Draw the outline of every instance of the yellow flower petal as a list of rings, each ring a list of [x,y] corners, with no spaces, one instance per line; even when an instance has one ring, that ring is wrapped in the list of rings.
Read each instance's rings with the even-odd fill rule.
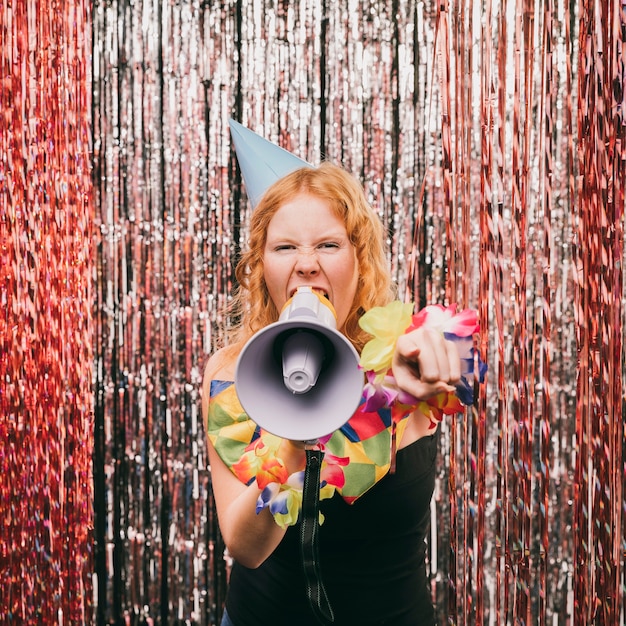
[[[374,307],[363,315],[359,321],[361,328],[374,337],[364,347],[361,355],[360,364],[363,369],[367,371],[373,370],[378,373],[385,373],[391,365],[396,342],[399,336],[403,334],[410,324],[414,307],[412,303],[403,303],[399,301],[393,301],[383,307]]]
[[[366,371],[372,370],[376,372],[388,369],[392,361],[396,338],[389,341],[382,339],[372,339],[365,345],[362,351],[360,362],[361,367]]]
[[[359,324],[363,330],[375,337],[391,335],[399,336],[410,324],[414,308],[413,303],[403,303],[397,300],[389,303],[383,307],[375,307],[366,312],[359,320]]]

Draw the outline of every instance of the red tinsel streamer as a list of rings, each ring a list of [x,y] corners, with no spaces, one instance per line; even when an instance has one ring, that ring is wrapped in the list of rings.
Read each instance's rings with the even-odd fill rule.
[[[0,3],[0,308],[0,599],[0,622],[20,624],[83,624],[92,622],[92,476],[93,410],[91,382],[93,361],[92,284],[90,134],[91,97],[90,80],[90,7],[88,2],[4,1]]]
[[[416,0],[237,2],[98,0],[92,3],[0,0],[2,74],[0,212],[0,340],[1,562],[0,621],[219,624],[228,568],[213,509],[199,404],[202,370],[207,356],[224,338],[235,258],[245,244],[248,209],[226,123],[230,116],[315,164],[326,158],[355,171],[388,229],[391,266],[400,290],[420,306],[435,301],[480,309],[481,333],[475,345],[490,367],[487,380],[476,386],[477,406],[442,424],[440,467],[428,550],[433,594],[441,624],[616,624],[624,621],[625,466],[624,437],[624,117],[623,113],[625,8],[618,1]],[[93,199],[88,164],[89,132],[93,137]],[[91,558],[92,490],[94,554]]]
[[[580,219],[578,229],[580,246],[577,258],[579,296],[576,309],[581,368],[578,373],[577,436],[581,451],[576,464],[577,490],[574,597],[575,623],[617,623],[620,615],[623,621],[624,531],[623,490],[624,453],[623,342],[624,180],[623,56],[625,20],[624,7],[617,3],[583,2],[581,8],[579,94],[579,157],[581,173],[578,190]]]
[[[542,227],[542,243],[543,257],[538,259],[541,264],[541,275],[537,277],[542,285],[541,304],[535,307],[534,324],[539,336],[535,344],[538,383],[536,396],[539,406],[536,411],[538,460],[535,472],[537,487],[537,511],[535,527],[539,548],[533,569],[536,582],[535,587],[538,591],[537,623],[543,626],[547,620],[548,570],[548,557],[550,550],[548,531],[550,506],[549,494],[551,454],[551,378],[552,344],[553,276],[551,243],[553,239],[552,228],[554,162],[554,151],[556,131],[553,123],[557,99],[554,89],[553,32],[553,1],[547,0],[544,6],[541,45],[543,52],[540,110],[543,127],[539,142],[543,161],[539,166],[539,174],[543,189],[542,204],[538,212],[538,225]]]

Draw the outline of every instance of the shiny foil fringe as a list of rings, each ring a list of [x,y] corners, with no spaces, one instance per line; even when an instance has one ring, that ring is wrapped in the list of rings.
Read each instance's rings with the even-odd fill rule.
[[[482,330],[477,346],[490,368],[475,408],[444,425],[429,550],[433,595],[442,624],[615,624],[624,622],[626,526],[624,519],[624,277],[623,6],[616,1],[457,0],[434,3],[414,0],[243,2],[100,0],[88,4],[3,1],[1,15],[3,46],[1,225],[2,374],[2,512],[7,534],[0,537],[3,569],[14,583],[1,599],[26,617],[42,607],[31,598],[62,584],[77,591],[45,606],[59,621],[109,623],[218,624],[228,569],[213,509],[199,401],[202,369],[207,356],[222,341],[237,252],[245,243],[248,206],[230,146],[227,123],[229,115],[315,164],[327,157],[356,173],[389,230],[390,260],[401,293],[421,304],[439,302],[479,307]],[[72,561],[41,546],[73,521]],[[91,548],[86,455],[93,451],[93,580],[86,574]],[[93,206],[84,158],[91,97],[93,101]],[[82,476],[81,491],[41,490],[42,476],[55,485],[72,474]]]
[[[0,433],[0,624],[83,624],[92,622],[93,520],[93,407],[92,378],[94,329],[91,308],[93,300],[92,196],[90,140],[91,94],[90,67],[91,33],[90,8],[87,2],[62,3],[43,0],[14,2],[0,1]]]

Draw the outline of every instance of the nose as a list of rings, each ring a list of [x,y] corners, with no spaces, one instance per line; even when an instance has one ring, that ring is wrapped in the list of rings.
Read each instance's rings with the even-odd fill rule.
[[[295,266],[295,271],[301,276],[307,276],[316,275],[319,271],[320,267],[316,251],[308,249],[308,250],[298,250]]]

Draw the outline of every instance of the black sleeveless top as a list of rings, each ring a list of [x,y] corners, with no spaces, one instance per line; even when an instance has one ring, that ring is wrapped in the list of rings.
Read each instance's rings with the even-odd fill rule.
[[[425,541],[430,515],[430,503],[434,489],[438,434],[421,439],[398,451],[395,473],[386,475],[355,502],[349,506],[339,494],[320,502],[320,509],[326,519],[320,528],[320,557],[322,576],[335,616],[335,626],[371,626],[385,624],[396,626],[433,626],[435,618],[428,585],[425,561]],[[299,529],[298,525],[289,527],[283,540],[271,556],[258,569],[248,569],[234,561],[230,577],[226,608],[235,626],[320,626],[305,596],[305,581],[300,558]]]

